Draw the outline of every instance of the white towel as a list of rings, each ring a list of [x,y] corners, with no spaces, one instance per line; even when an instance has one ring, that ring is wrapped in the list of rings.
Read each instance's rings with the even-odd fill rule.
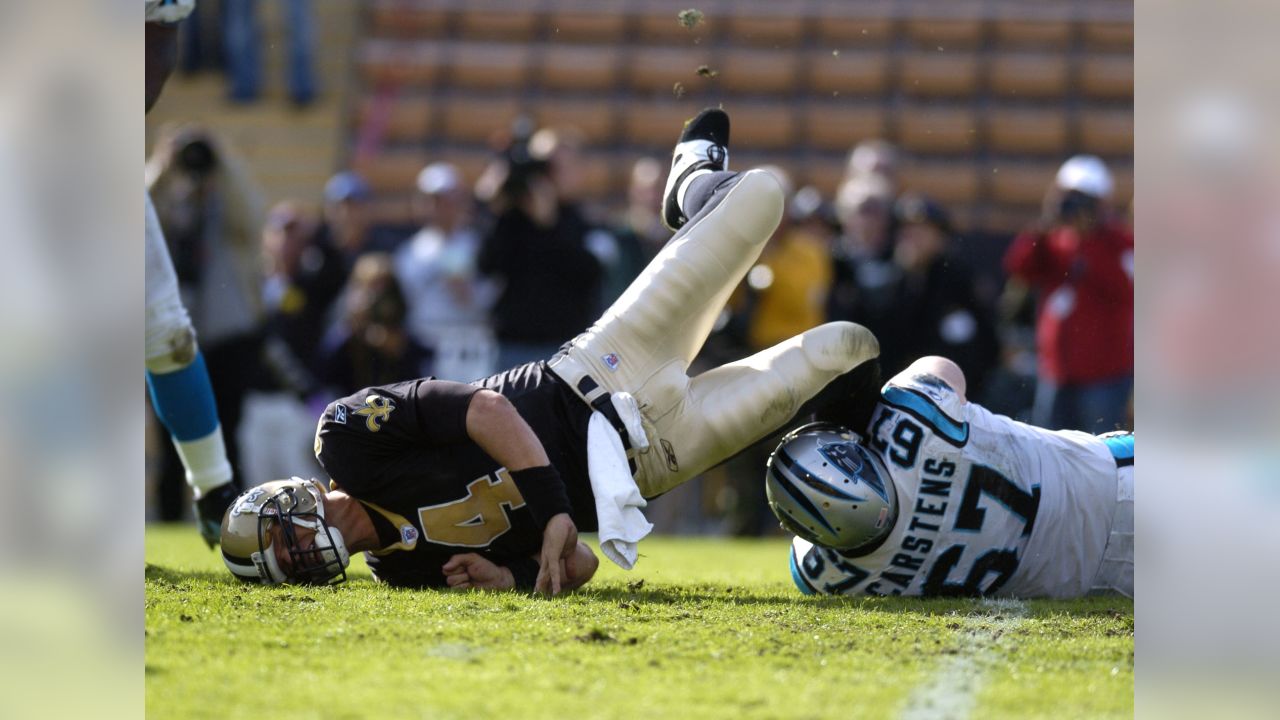
[[[589,422],[587,443],[589,476],[595,498],[599,529],[599,542],[602,553],[617,565],[627,570],[631,570],[637,559],[637,545],[653,528],[641,511],[646,504],[631,474],[620,435],[601,412],[593,412]],[[638,426],[638,411],[633,418],[622,415],[630,437],[637,437],[630,428],[634,419]],[[642,428],[638,437],[644,437]]]

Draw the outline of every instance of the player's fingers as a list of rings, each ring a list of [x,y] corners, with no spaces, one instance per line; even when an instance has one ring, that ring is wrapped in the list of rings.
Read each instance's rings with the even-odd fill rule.
[[[457,591],[468,590],[472,588],[471,582],[466,582],[461,584],[452,586],[451,590]]]
[[[448,561],[442,566],[442,570],[446,575],[457,571],[465,566],[467,554],[457,554],[450,557]]]
[[[451,574],[446,576],[446,583],[451,587],[455,587],[462,584],[467,583],[470,579],[469,575],[465,572]]]

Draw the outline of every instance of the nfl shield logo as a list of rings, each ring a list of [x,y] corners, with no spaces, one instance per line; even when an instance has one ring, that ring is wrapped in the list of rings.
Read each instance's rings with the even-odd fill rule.
[[[615,353],[608,353],[602,357],[602,360],[611,371],[617,371],[620,364],[620,357]]]
[[[418,532],[414,526],[406,525],[401,527],[402,538],[403,542],[411,545],[415,543],[418,538]]]

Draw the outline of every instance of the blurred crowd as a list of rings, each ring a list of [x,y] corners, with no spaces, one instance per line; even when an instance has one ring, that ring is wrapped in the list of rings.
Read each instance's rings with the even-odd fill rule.
[[[167,128],[149,160],[147,178],[215,387],[232,463],[243,486],[292,475],[322,474],[311,455],[315,419],[328,401],[362,387],[426,376],[467,382],[520,363],[545,358],[592,323],[623,291],[671,236],[658,219],[666,163],[655,157],[634,162],[625,206],[612,212],[584,201],[584,140],[574,128],[540,128],[518,121],[504,146],[474,184],[447,162],[431,162],[417,175],[411,228],[381,226],[369,184],[353,171],[338,172],[324,187],[320,209],[295,199],[267,207],[230,146],[206,129]],[[1133,237],[1110,201],[1113,182],[1103,162],[1087,155],[1068,159],[1046,191],[1042,212],[1016,238],[965,237],[945,206],[900,184],[898,151],[889,143],[869,139],[852,149],[839,191],[830,199],[813,187],[795,187],[785,170],[770,167],[789,197],[784,219],[726,308],[692,372],[752,354],[828,320],[851,320],[868,326],[880,338],[885,379],[922,355],[943,355],[958,362],[968,377],[968,396],[992,410],[1043,426],[1100,432],[1132,425],[1133,339]],[[667,531],[758,534],[775,526],[764,502],[760,470],[776,439],[768,438],[730,463],[656,501],[651,508],[655,524]],[[185,485],[176,456],[158,460],[154,517],[175,520],[183,513]]]
[[[258,0],[201,0],[190,15],[180,26],[182,36],[180,66],[184,73],[211,71],[226,74],[228,99],[237,103],[253,103],[261,97],[264,83],[264,47],[262,21],[263,3]],[[286,45],[283,49],[285,73],[284,83],[290,102],[299,107],[309,105],[318,93],[315,69],[316,23],[311,0],[278,0],[284,21]]]

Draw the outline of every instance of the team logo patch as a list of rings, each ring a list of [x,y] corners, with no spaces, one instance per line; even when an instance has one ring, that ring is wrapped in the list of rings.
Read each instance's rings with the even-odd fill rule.
[[[366,418],[366,426],[370,432],[379,432],[382,422],[388,419],[396,407],[390,399],[370,393],[364,400],[365,406],[355,411],[355,414]]]
[[[402,541],[406,544],[411,545],[415,544],[419,536],[417,529],[411,525],[405,525],[401,527]]]
[[[345,425],[347,421],[348,411],[347,406],[339,404],[335,406],[334,413],[334,422]]]
[[[603,356],[602,355],[602,360],[611,371],[617,371],[620,364],[620,358],[617,353],[609,353]]]

